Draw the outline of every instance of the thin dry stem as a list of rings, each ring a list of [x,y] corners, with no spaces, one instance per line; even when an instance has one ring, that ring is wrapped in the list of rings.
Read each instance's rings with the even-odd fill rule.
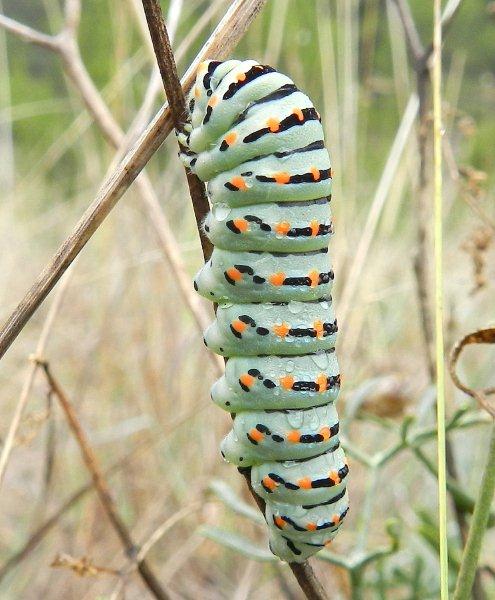
[[[32,387],[34,383],[38,367],[38,365],[34,360],[29,366],[27,375],[9,426],[2,449],[0,457],[0,488],[1,488],[8,463],[14,444],[23,413],[29,398]],[[53,324],[61,306],[71,276],[72,270],[70,270],[59,287],[51,305],[43,326],[35,351],[35,356],[39,357],[43,355],[46,347]]]
[[[0,330],[0,358],[3,356],[63,274],[79,253],[172,130],[172,123],[168,106],[164,105],[157,114],[133,147],[105,181],[96,197],[68,236]],[[240,39],[259,10],[259,0],[236,0],[231,7],[190,66],[181,82],[186,93],[191,87],[198,64],[207,57],[221,59],[227,56]]]
[[[92,477],[94,486],[106,514],[123,545],[129,558],[136,561],[139,574],[153,596],[160,600],[169,600],[168,593],[164,590],[145,559],[136,559],[139,549],[125,523],[119,514],[106,479],[99,465],[98,460],[81,426],[71,402],[58,381],[53,375],[47,362],[39,361],[39,366],[43,369],[48,383],[54,395],[58,400],[64,412],[71,430],[79,446],[83,460]]]
[[[68,0],[65,9],[65,25],[61,33],[55,39],[56,44],[53,49],[59,54],[62,60],[64,71],[79,93],[84,104],[108,143],[117,151],[126,144],[126,136],[115,119],[89,74],[81,57],[77,40],[77,30],[80,14],[79,0]],[[151,224],[154,228],[162,250],[169,265],[174,274],[173,280],[177,282],[182,297],[192,314],[194,322],[200,332],[206,327],[209,321],[209,316],[204,304],[193,292],[188,274],[181,255],[179,247],[167,218],[161,207],[152,185],[146,173],[142,173],[137,179],[136,184],[137,190],[146,207]],[[214,356],[208,353],[216,373],[221,374],[221,362]],[[174,21],[177,21],[179,11],[175,10]]]

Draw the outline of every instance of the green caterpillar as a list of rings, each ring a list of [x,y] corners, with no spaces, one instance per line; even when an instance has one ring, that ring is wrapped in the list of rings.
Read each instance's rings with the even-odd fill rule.
[[[287,562],[302,562],[332,540],[348,511],[347,463],[339,442],[339,423],[334,404],[340,388],[340,375],[335,353],[336,322],[331,295],[333,275],[327,250],[332,228],[330,208],[331,168],[319,115],[308,97],[286,76],[253,60],[230,62],[207,61],[201,64],[189,100],[191,123],[179,137],[184,164],[206,182],[212,208],[203,225],[215,248],[211,258],[198,273],[193,286],[200,294],[218,304],[216,319],[204,334],[205,344],[214,352],[228,358],[225,374],[212,386],[212,399],[217,405],[235,415],[232,430],[221,443],[223,458],[239,467],[251,467],[252,489],[266,501],[265,517],[268,524],[272,552]]]

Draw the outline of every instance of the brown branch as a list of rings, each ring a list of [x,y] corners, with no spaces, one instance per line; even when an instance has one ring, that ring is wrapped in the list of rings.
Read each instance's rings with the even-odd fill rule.
[[[178,76],[175,61],[160,6],[157,0],[142,0],[158,65],[169,104],[175,129],[181,131],[187,120],[187,111],[185,97]],[[205,261],[210,257],[212,249],[211,243],[203,232],[201,225],[209,210],[209,206],[204,185],[196,176],[186,171],[191,197],[195,212],[198,229],[201,239]],[[306,562],[302,564],[290,563],[289,565],[306,597],[310,600],[325,600],[327,597],[311,566]],[[249,489],[261,512],[265,514],[265,501],[255,493],[251,486],[250,469],[238,469],[245,478]],[[258,5],[259,11],[266,0],[259,0]]]
[[[169,596],[161,585],[148,564],[145,558],[137,558],[139,549],[125,523],[119,514],[107,482],[99,465],[98,460],[80,424],[72,404],[59,383],[53,375],[47,362],[38,361],[43,370],[50,387],[62,407],[70,427],[79,446],[85,464],[92,477],[94,486],[104,510],[109,520],[121,541],[130,559],[137,561],[137,569],[143,581],[156,599],[160,600],[169,600]]]
[[[95,489],[93,483],[89,482],[78,489],[49,517],[33,532],[21,548],[17,551],[0,566],[0,583],[6,575],[30,554],[68,511],[80,500],[87,494]],[[121,458],[115,462],[103,472],[105,478],[111,477],[129,464],[133,460],[145,449],[149,447],[153,439],[146,439],[135,447]]]
[[[164,86],[174,125],[177,131],[182,131],[187,121],[187,112],[185,96],[181,86],[177,71],[175,60],[160,6],[157,2],[150,0],[143,0],[143,6],[148,24],[158,65]],[[186,175],[195,215],[198,231],[205,260],[210,257],[213,249],[212,244],[203,230],[202,223],[209,210],[209,205],[204,184],[192,173],[186,170]],[[260,10],[265,1],[258,2]]]
[[[102,223],[113,208],[172,130],[172,123],[168,106],[164,105],[159,111],[133,147],[103,184],[97,196],[18,305],[9,317],[0,331],[0,358],[3,356],[63,274]],[[182,79],[182,85],[185,92],[189,90],[193,82],[198,64],[208,56],[219,59],[225,58],[238,42],[259,10],[259,0],[236,0],[201,50]]]
[[[78,92],[84,105],[107,142],[118,151],[122,150],[122,155],[127,142],[127,138],[89,74],[81,57],[77,37],[77,28],[79,20],[80,0],[67,0],[65,7],[65,26],[56,38],[56,46],[52,49],[60,56],[65,73]],[[136,180],[137,191],[146,208],[150,222],[156,233],[158,241],[165,257],[174,274],[174,279],[185,303],[192,314],[194,322],[200,332],[205,329],[210,319],[209,314],[199,297],[193,292],[189,275],[183,261],[180,249],[168,220],[162,208],[147,174],[143,172]],[[212,363],[216,373],[221,374],[221,362],[215,356],[208,352],[209,359]],[[184,42],[180,48],[181,54],[186,46]]]

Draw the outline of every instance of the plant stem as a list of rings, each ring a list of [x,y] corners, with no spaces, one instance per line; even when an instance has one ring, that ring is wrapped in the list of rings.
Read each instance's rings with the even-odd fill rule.
[[[448,549],[447,526],[447,491],[446,458],[445,399],[445,372],[443,326],[443,264],[442,189],[442,115],[441,74],[442,62],[441,47],[442,41],[441,0],[434,0],[433,62],[432,78],[433,98],[433,121],[434,137],[433,141],[434,159],[434,245],[435,267],[435,345],[437,400],[437,426],[438,478],[439,532],[440,554],[440,588],[442,600],[448,600]]]
[[[482,543],[484,535],[488,522],[492,502],[495,491],[495,423],[492,428],[489,451],[480,489],[473,516],[467,542],[463,553],[461,565],[457,580],[454,596],[454,600],[469,600],[475,576]]]

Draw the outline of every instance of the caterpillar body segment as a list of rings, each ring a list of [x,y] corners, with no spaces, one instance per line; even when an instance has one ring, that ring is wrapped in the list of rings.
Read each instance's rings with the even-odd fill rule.
[[[328,198],[322,198],[318,201],[271,204],[259,204],[253,213],[245,207],[231,208],[226,205],[215,205],[207,217],[204,224],[205,231],[216,248],[226,249],[230,248],[247,251],[305,252],[327,247],[332,231],[330,203]]]
[[[349,470],[339,440],[339,424],[335,403],[340,387],[340,374],[335,352],[337,328],[331,295],[333,276],[328,247],[332,229],[330,206],[332,172],[319,115],[309,98],[286,76],[253,60],[207,61],[201,64],[189,100],[191,124],[179,137],[184,164],[206,182],[211,208],[203,227],[215,248],[211,258],[197,275],[193,286],[200,294],[218,304],[217,317],[203,335],[208,349],[228,358],[224,375],[214,384],[211,392],[214,403],[234,415],[233,428],[220,445],[224,459],[240,467],[251,467],[252,489],[265,500],[271,551],[287,562],[302,562],[330,542],[337,533],[348,511],[347,479]]]
[[[239,303],[265,301],[315,300],[330,296],[333,277],[333,272],[329,267],[327,252],[325,248],[297,254],[287,253],[251,252],[232,251],[215,248],[210,259],[201,270],[195,280],[195,289],[202,295],[211,300],[218,302],[230,302],[234,301]]]
[[[336,445],[333,450],[325,452],[312,459],[308,469],[308,461],[286,461],[282,463],[277,461],[266,462],[253,466],[251,470],[251,480],[252,486],[256,493],[268,502],[276,502],[296,505],[308,509],[320,504],[332,504],[345,495],[348,467],[343,450]]]
[[[271,412],[247,411],[238,414],[235,419],[233,429],[222,442],[221,451],[225,459],[232,463],[243,467],[261,463],[267,460],[293,460],[306,459],[325,452],[338,445],[339,423],[334,403],[304,410],[292,410]]]
[[[219,304],[216,319],[207,329],[204,334],[205,345],[214,352],[226,357],[240,355],[240,348],[244,356],[256,356],[261,354],[292,355],[301,355],[334,348],[337,329],[337,324],[333,310],[331,297],[320,301],[310,302],[291,301],[283,303],[241,304]]]
[[[306,409],[334,402],[340,389],[340,373],[334,349],[301,356],[277,356],[251,357],[233,356],[227,361],[225,373],[213,386],[211,392],[212,400],[223,409],[233,413],[239,413],[244,411]]]

